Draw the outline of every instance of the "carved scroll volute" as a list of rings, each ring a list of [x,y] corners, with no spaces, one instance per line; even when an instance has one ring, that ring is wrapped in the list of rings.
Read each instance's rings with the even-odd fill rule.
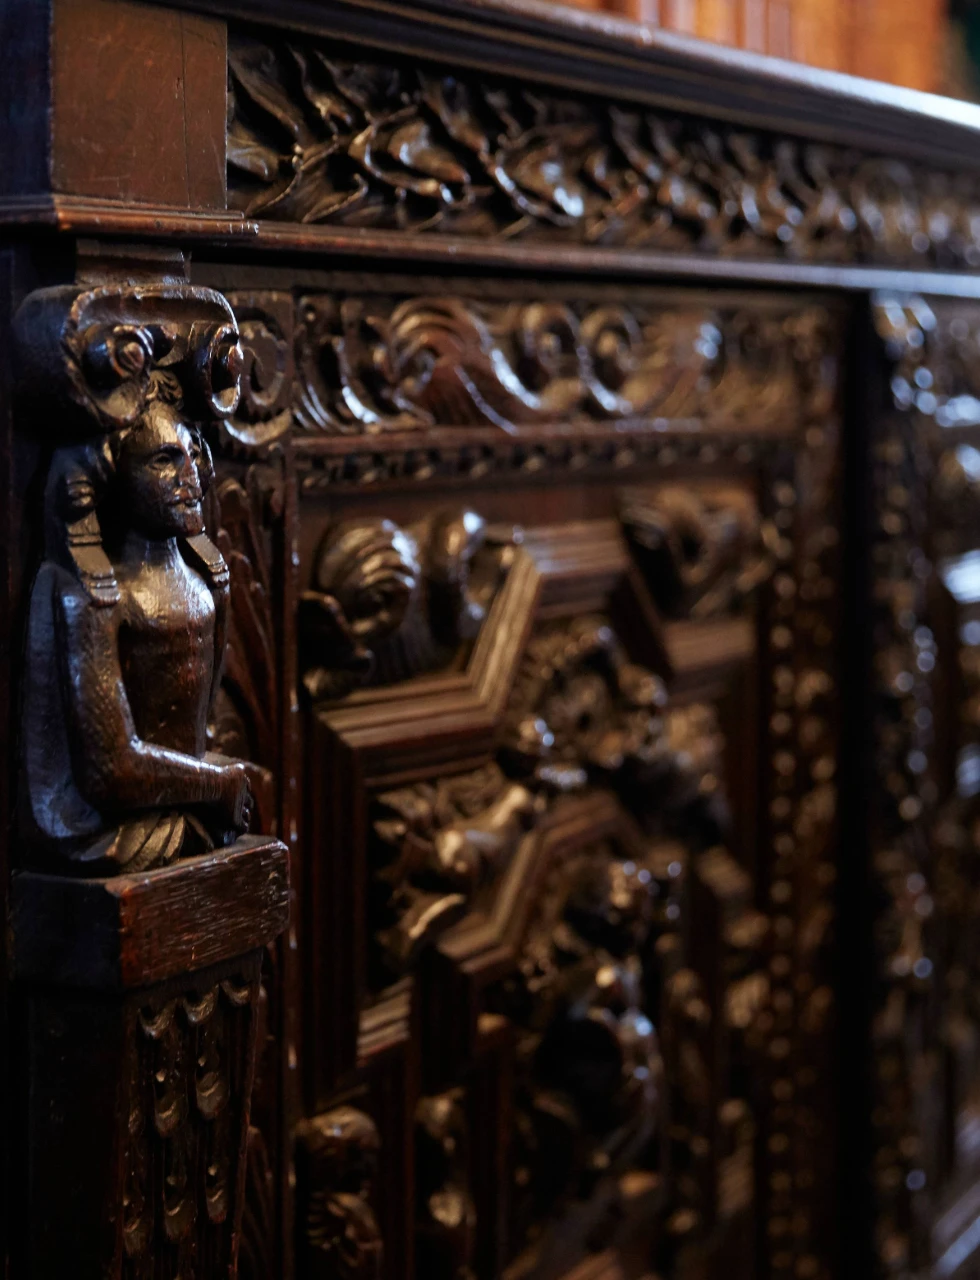
[[[467,643],[477,636],[497,589],[507,573],[520,532],[510,527],[489,527],[474,511],[439,510],[418,524],[403,529],[389,520],[352,521],[327,529],[317,553],[314,589],[303,592],[300,603],[300,656],[304,685],[314,701],[340,697],[366,682],[387,683],[451,666]]]
[[[381,1280],[384,1251],[380,1229],[371,1202],[377,1171],[380,1141],[376,1126],[368,1115],[347,1105],[304,1121],[297,1130],[297,1181],[300,1210],[303,1217],[304,1274],[336,1280]]]
[[[43,289],[27,298],[16,318],[21,427],[39,437],[50,454],[44,497],[44,556],[31,590],[22,703],[19,821],[24,869],[12,885],[14,973],[25,989],[26,1020],[21,1038],[31,1082],[27,1126],[32,1171],[25,1222],[28,1274],[141,1275],[161,1256],[187,1278],[232,1273],[236,1264],[262,950],[285,926],[288,909],[287,855],[281,843],[247,835],[251,814],[250,764],[207,751],[207,724],[222,674],[230,587],[228,566],[205,530],[202,501],[214,475],[205,427],[236,412],[243,358],[235,318],[221,294],[180,284]],[[81,1167],[89,1176],[68,1195],[63,1171]]]

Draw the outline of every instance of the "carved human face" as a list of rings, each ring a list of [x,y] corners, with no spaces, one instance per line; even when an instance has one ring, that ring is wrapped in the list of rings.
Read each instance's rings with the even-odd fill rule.
[[[117,461],[126,519],[133,529],[151,539],[198,535],[204,531],[202,508],[201,447],[196,435],[183,423],[173,407],[162,402],[152,402],[141,426],[127,437]]]

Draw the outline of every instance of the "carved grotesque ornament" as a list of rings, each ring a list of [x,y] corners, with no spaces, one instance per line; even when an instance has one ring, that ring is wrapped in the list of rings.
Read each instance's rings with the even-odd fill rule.
[[[99,874],[143,870],[229,843],[249,826],[251,799],[246,763],[206,751],[206,724],[221,675],[230,580],[224,559],[205,533],[202,500],[214,473],[201,422],[230,415],[237,405],[242,358],[234,317],[221,295],[184,285],[138,289],[45,290],[31,296],[17,317],[26,395],[36,424],[54,443],[46,488],[44,558],[32,589],[28,627],[23,754],[22,821],[35,862]]]

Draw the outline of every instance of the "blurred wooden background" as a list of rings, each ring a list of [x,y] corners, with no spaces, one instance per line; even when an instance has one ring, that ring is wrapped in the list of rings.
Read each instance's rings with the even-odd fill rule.
[[[950,0],[566,0],[580,7],[615,13],[675,31],[728,45],[922,90],[975,97],[974,70],[967,51],[969,14],[950,13]],[[976,8],[971,0],[953,0],[953,10]]]

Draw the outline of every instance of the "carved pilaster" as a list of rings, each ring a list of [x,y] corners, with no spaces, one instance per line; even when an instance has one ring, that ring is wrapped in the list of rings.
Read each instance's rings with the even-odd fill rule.
[[[46,289],[28,297],[17,318],[23,428],[41,435],[48,450],[43,557],[31,594],[24,679],[19,824],[22,869],[13,882],[12,956],[21,999],[29,1171],[22,1251],[26,1274],[141,1277],[163,1274],[203,1278],[234,1271],[239,1247],[263,955],[288,919],[288,864],[283,845],[247,834],[256,804],[267,822],[269,774],[254,762],[208,750],[229,633],[240,643],[242,594],[255,599],[227,530],[207,529],[205,497],[215,474],[206,434],[237,410],[243,360],[235,318],[221,294],[180,284]],[[86,1171],[83,1181],[64,1182],[68,1169]]]

